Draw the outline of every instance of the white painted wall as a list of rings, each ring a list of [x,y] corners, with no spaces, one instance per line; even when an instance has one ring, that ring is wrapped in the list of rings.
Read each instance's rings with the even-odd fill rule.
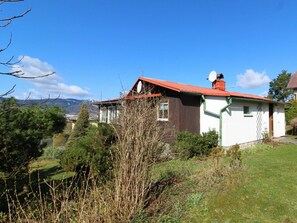
[[[254,141],[262,139],[262,135],[264,132],[268,132],[269,127],[269,123],[268,103],[262,103],[233,100],[232,105],[228,108],[226,112],[223,113],[223,129],[222,133],[223,137],[222,144],[224,146],[231,146],[235,144],[240,144]],[[244,106],[248,106],[250,110],[250,114],[245,115],[243,109]],[[259,110],[259,106],[261,107]]]
[[[233,99],[232,105],[223,112],[222,119],[222,146],[231,146],[235,144],[242,144],[262,139],[265,132],[269,133],[269,103],[263,102],[256,102],[237,99]],[[201,103],[201,114],[200,125],[201,133],[214,129],[219,133],[219,118],[211,115],[204,111],[203,103]],[[274,114],[274,136],[277,137],[285,135],[285,118],[283,105],[275,105]],[[219,115],[220,110],[228,104],[226,98],[222,97],[206,97],[206,110],[208,110]],[[248,106],[251,112],[247,115],[244,114],[244,106]]]
[[[274,106],[273,120],[274,136],[275,137],[277,137],[284,136],[286,131],[285,128],[286,124],[285,123],[285,116],[284,105],[279,104]]]
[[[200,129],[201,133],[206,132],[207,132],[214,129],[218,132],[219,132],[219,118],[217,117],[212,116],[207,113],[204,112],[204,109],[203,104],[201,101],[200,114]],[[215,97],[207,96],[205,97],[206,101],[206,110],[210,111],[219,115],[221,108],[225,107],[227,104],[226,98],[222,97]]]

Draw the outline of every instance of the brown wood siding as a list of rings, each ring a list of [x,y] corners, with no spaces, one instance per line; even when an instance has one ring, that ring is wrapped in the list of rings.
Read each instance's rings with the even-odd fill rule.
[[[168,100],[169,106],[169,117],[168,121],[159,121],[159,123],[164,129],[164,136],[165,134],[164,140],[168,142],[175,140],[176,136],[176,132],[178,131],[179,127],[179,99],[174,97],[162,97],[161,101],[166,100],[164,99]]]
[[[196,133],[199,134],[200,132],[200,97],[198,96],[194,96],[185,94],[181,94],[180,97],[180,122],[179,131],[184,131],[186,130],[192,133]]]
[[[169,120],[166,122],[159,122],[164,127],[165,135],[165,141],[172,141],[176,138],[176,134],[181,131],[188,131],[192,133],[200,134],[200,105],[201,97],[199,96],[187,94],[183,94],[170,91],[165,91],[167,92],[163,92],[164,97],[161,99],[168,99],[169,105]]]
[[[170,142],[176,139],[176,134],[181,131],[185,131],[186,130],[193,133],[200,133],[200,106],[201,96],[173,91],[165,88],[150,84],[145,83],[145,87],[152,93],[160,93],[163,95],[160,99],[161,101],[168,100],[169,106],[169,121],[159,121],[159,123],[164,129],[165,136],[164,141]]]

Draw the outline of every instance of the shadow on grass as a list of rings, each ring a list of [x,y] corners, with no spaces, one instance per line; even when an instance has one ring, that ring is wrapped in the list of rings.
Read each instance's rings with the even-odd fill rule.
[[[50,189],[49,185],[59,185],[56,190],[62,190],[71,185],[76,186],[80,185],[78,184],[79,178],[75,176],[67,174],[63,171],[59,165],[56,165],[48,168],[36,170],[30,173],[25,173],[19,174],[13,179],[6,179],[0,178],[0,212],[8,212],[8,201],[10,204],[19,201],[22,205],[26,198],[30,200],[39,195],[46,196],[50,196]],[[60,177],[54,177],[58,175]]]

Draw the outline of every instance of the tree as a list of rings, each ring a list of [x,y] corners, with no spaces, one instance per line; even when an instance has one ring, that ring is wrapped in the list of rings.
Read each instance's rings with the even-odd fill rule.
[[[11,98],[9,99],[4,99],[0,105],[0,171],[12,176],[22,169],[26,167],[29,161],[41,155],[42,150],[45,146],[43,139],[50,137],[55,133],[63,131],[66,121],[66,120],[61,109],[57,107],[49,108],[42,108],[39,106],[22,107],[18,105],[15,99]]]
[[[22,59],[20,60],[15,60],[13,55],[6,60],[4,61],[0,61],[0,65],[4,68],[6,69],[10,69],[10,71],[4,71],[0,70],[0,75],[6,75],[16,77],[16,78],[33,79],[46,77],[54,74],[56,72],[52,72],[45,74],[41,74],[37,76],[29,76],[24,73],[21,69],[18,69],[11,71],[11,68],[18,64]],[[4,28],[8,26],[15,20],[23,17],[28,14],[31,10],[32,9],[29,9],[24,12],[19,14],[4,18],[0,18],[0,28]],[[9,48],[12,42],[12,33],[9,38],[8,42],[5,47],[1,48],[0,49],[0,53],[2,53]],[[15,84],[11,89],[8,90],[4,93],[0,94],[0,98],[8,95],[14,92],[15,86]],[[0,0],[0,5],[4,3],[12,3],[24,1],[22,0]]]
[[[294,119],[297,117],[297,100],[290,100],[287,104],[285,108],[286,108],[285,117],[286,115],[286,123],[288,124]]]
[[[80,113],[79,114],[73,130],[71,133],[67,143],[68,146],[72,145],[74,142],[76,140],[86,135],[87,129],[89,125],[89,114],[86,102],[81,105]]]
[[[90,170],[94,173],[98,173],[99,179],[105,181],[111,178],[112,168],[113,167],[111,158],[112,156],[112,146],[115,141],[115,138],[113,130],[111,126],[107,124],[100,123],[97,127],[93,126],[89,126],[86,135],[75,140],[67,149],[62,152],[60,159],[60,163],[63,168],[67,171],[75,171],[79,173]]]
[[[292,89],[287,89],[287,86],[289,82],[291,77],[291,73],[289,73],[285,70],[281,70],[283,71],[274,79],[270,82],[270,86],[268,94],[268,98],[275,99],[278,101],[281,101],[286,102],[292,97],[293,91]]]

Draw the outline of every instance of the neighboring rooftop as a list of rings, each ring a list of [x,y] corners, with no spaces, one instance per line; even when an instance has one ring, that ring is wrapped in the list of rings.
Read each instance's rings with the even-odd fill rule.
[[[297,72],[295,72],[291,77],[291,78],[287,86],[287,88],[292,89],[297,89]]]

